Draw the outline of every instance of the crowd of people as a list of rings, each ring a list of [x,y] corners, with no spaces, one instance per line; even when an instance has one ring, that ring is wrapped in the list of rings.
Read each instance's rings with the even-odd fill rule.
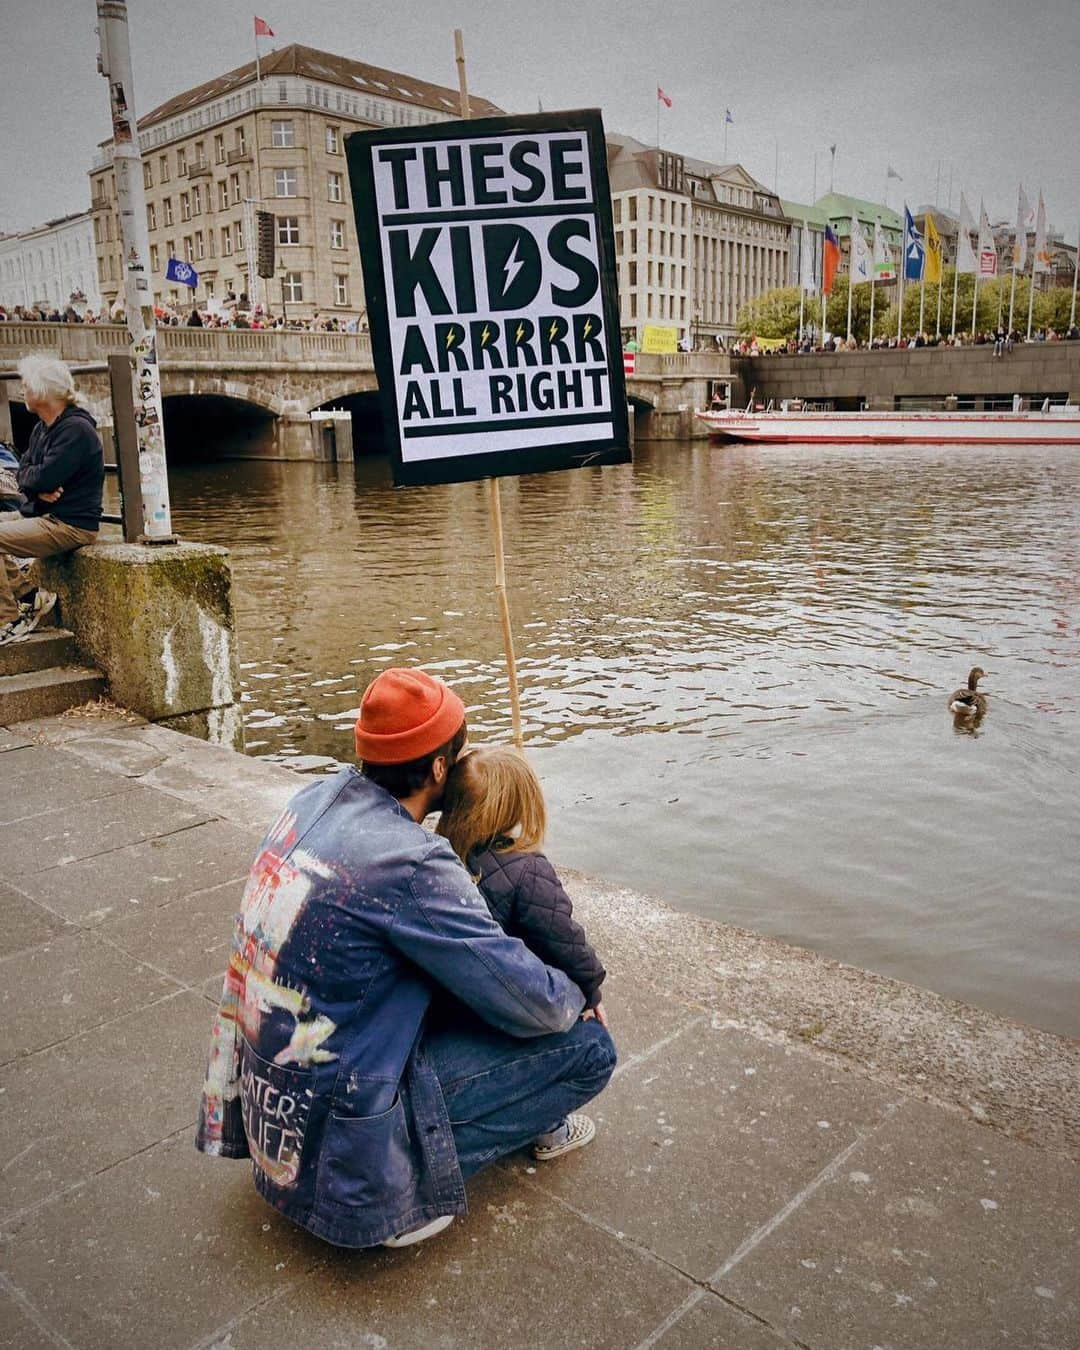
[[[731,355],[744,356],[774,355],[781,356],[875,350],[889,350],[932,347],[955,348],[974,346],[991,346],[994,356],[1004,356],[1026,341],[1037,342],[1080,341],[1080,326],[1074,325],[1062,333],[1050,328],[1034,330],[1030,339],[1020,330],[1006,331],[1005,327],[977,332],[973,338],[969,333],[937,334],[922,331],[910,336],[892,335],[877,337],[871,342],[850,337],[833,336],[823,343],[806,334],[801,341],[794,337],[778,344],[771,340],[761,341],[755,336],[733,342],[729,349]]]
[[[204,307],[193,305],[189,308],[166,303],[155,305],[155,319],[159,325],[174,327],[186,326],[216,329],[281,330],[340,332],[366,332],[368,328],[366,316],[344,317],[317,312],[311,317],[269,313],[262,305],[251,306],[246,295],[237,296],[230,291],[222,301],[215,301]],[[77,309],[73,306],[46,308],[33,305],[16,305],[8,309],[0,304],[0,321],[97,325],[126,323],[123,307],[102,308],[98,313],[89,307]]]

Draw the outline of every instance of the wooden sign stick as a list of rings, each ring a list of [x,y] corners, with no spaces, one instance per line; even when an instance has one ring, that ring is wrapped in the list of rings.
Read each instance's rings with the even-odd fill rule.
[[[495,583],[507,663],[514,744],[521,753],[524,749],[518,685],[513,639],[506,587],[505,566],[499,481],[497,477],[487,479],[495,564]],[[466,77],[464,47],[462,30],[454,29],[455,57],[458,70],[461,118],[466,121],[471,118],[471,112]]]

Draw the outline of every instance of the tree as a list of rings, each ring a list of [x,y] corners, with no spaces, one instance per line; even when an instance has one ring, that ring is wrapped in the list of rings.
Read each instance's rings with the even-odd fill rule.
[[[739,312],[737,322],[738,332],[747,337],[753,336],[790,339],[798,336],[800,293],[798,287],[786,287],[767,292],[744,305]],[[848,282],[846,274],[837,277],[826,305],[825,330],[842,338],[846,337]],[[857,339],[864,342],[869,335],[870,283],[863,283],[855,287],[852,308],[852,328]],[[890,320],[890,304],[885,288],[878,285],[875,296],[875,334],[887,333]],[[805,298],[803,324],[804,330],[819,332],[821,325],[821,294],[807,294]]]
[[[750,301],[741,308],[737,317],[737,330],[746,337],[756,336],[787,339],[797,336],[799,316],[799,289],[795,287],[785,287],[772,290]],[[808,296],[808,307],[811,300]]]
[[[1036,293],[1033,310],[1033,331],[1037,328],[1052,329],[1061,334],[1068,330],[1072,301],[1072,287],[1055,287],[1048,291]]]

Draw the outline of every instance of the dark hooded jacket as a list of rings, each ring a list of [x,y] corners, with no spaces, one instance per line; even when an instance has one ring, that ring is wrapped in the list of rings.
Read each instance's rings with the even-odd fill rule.
[[[73,405],[66,408],[49,427],[40,420],[32,431],[29,445],[17,473],[18,485],[29,500],[21,511],[28,516],[48,516],[81,529],[97,531],[101,517],[104,475],[103,448],[94,417],[83,408]],[[61,486],[64,490],[60,498],[52,503],[40,500],[37,494],[54,491]]]

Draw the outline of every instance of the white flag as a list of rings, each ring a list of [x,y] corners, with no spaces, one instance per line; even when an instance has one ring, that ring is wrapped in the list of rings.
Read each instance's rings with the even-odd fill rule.
[[[980,216],[978,250],[979,276],[985,278],[997,275],[998,260],[995,242],[992,229],[983,203],[980,201]]]
[[[1022,185],[1019,186],[1016,228],[1014,239],[1012,267],[1014,271],[1023,272],[1026,266],[1027,256],[1027,234],[1034,226],[1034,213],[1026,197]]]
[[[811,235],[806,222],[804,220],[800,240],[800,286],[803,291],[809,294],[815,294],[817,290],[814,268],[814,260]]]
[[[1045,205],[1040,191],[1036,216],[1033,267],[1033,275],[1037,273],[1049,273],[1051,269],[1051,258],[1047,243],[1046,235],[1047,231]]]
[[[975,228],[965,197],[961,192],[956,259],[956,271],[963,273],[975,273],[977,269],[977,262],[971,241],[971,235]]]
[[[849,268],[849,285],[855,285],[870,281],[872,277],[872,261],[869,246],[856,217],[852,215],[851,222]]]
[[[894,280],[897,274],[894,258],[878,218],[875,222],[873,248],[873,263],[874,279],[879,281]]]

